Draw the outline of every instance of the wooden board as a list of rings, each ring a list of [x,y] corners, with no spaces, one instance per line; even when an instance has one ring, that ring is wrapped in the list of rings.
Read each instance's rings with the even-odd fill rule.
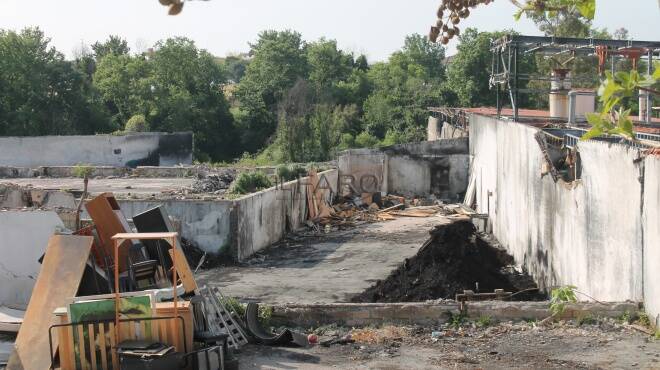
[[[15,349],[11,355],[6,370],[47,370],[50,365],[49,339],[48,330],[51,325],[58,323],[53,313],[56,308],[66,305],[67,301],[77,293],[90,252],[93,242],[93,237],[83,236],[55,235],[50,238],[43,263],[15,343]],[[57,348],[57,337],[53,336],[53,348]]]
[[[177,274],[183,285],[186,293],[190,293],[196,291],[198,288],[197,284],[194,278],[194,275],[188,264],[184,254],[180,249],[170,249],[169,251],[170,257],[174,259],[173,253],[176,253],[176,257],[175,266]]]
[[[18,332],[24,317],[26,311],[11,309],[0,305],[0,331],[5,332]]]
[[[96,227],[100,241],[104,250],[104,254],[112,260],[114,257],[114,245],[112,241],[112,237],[119,233],[126,233],[132,231],[127,227],[127,223],[121,212],[117,213],[116,211],[120,211],[118,204],[114,197],[111,193],[104,193],[85,203],[85,207]],[[121,245],[119,256],[119,268],[120,272],[126,271],[128,247],[132,242],[127,240]]]

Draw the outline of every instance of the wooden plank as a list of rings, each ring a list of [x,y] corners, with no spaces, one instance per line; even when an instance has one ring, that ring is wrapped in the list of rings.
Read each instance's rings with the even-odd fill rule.
[[[109,331],[108,333],[110,338],[111,350],[111,355],[113,367],[113,369],[119,369],[119,365],[118,358],[116,350],[116,346],[117,344],[115,340],[114,329],[115,326],[114,323],[109,323]]]
[[[115,212],[118,208],[117,203],[112,193],[104,193],[85,203],[85,208],[96,226],[99,238],[106,255],[112,259],[114,255],[114,245],[112,241],[112,237],[119,233],[125,233],[130,231],[119,218]],[[119,261],[119,266],[120,272],[126,271],[126,263],[128,250],[128,246],[133,242],[125,241],[120,248]]]
[[[95,340],[96,338],[95,325],[93,324],[88,324],[89,342],[91,358],[91,366],[92,370],[98,370],[97,365],[97,349]]]
[[[113,240],[117,239],[130,240],[139,240],[143,239],[146,240],[155,240],[177,238],[179,233],[173,232],[161,232],[159,233],[118,233],[112,237]]]
[[[24,320],[15,342],[15,349],[11,355],[6,370],[47,370],[50,365],[49,337],[48,330],[51,325],[58,323],[58,319],[53,313],[56,308],[66,305],[67,301],[77,293],[90,252],[94,237],[86,236],[56,235],[50,238],[41,269],[36,281],[30,301],[27,308]],[[53,348],[57,348],[58,338],[53,336]]]
[[[184,287],[185,293],[191,293],[197,290],[198,288],[197,284],[194,278],[194,275],[188,264],[184,254],[180,249],[171,249],[168,251],[170,256],[175,262],[175,266],[177,274],[181,281]],[[176,256],[172,255],[176,252]]]
[[[89,368],[88,364],[86,360],[85,351],[84,328],[84,325],[80,324],[82,325],[75,325],[78,337],[78,343],[79,357],[81,364],[81,368],[84,370],[89,370]]]
[[[104,370],[108,370],[108,361],[106,347],[106,337],[107,337],[105,329],[105,324],[103,323],[99,323],[99,341],[101,357],[101,361],[102,369]]]

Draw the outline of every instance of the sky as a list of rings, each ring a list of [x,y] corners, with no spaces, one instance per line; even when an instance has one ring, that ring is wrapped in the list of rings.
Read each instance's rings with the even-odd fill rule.
[[[438,0],[218,0],[186,2],[182,13],[177,16],[167,16],[167,9],[155,0],[0,0],[0,28],[18,30],[31,26],[39,26],[51,39],[54,46],[70,58],[82,45],[105,39],[112,34],[126,38],[133,51],[143,51],[159,40],[173,36],[185,36],[195,41],[197,45],[218,56],[247,52],[250,43],[255,41],[259,32],[268,29],[301,31],[304,39],[311,41],[323,37],[337,40],[341,49],[366,54],[371,62],[386,60],[390,54],[400,48],[406,35],[414,33],[427,34],[430,27],[434,23]],[[605,27],[612,31],[623,26],[629,30],[631,38],[641,40],[660,40],[660,8],[657,0],[597,0],[597,10],[593,26],[600,28]],[[484,31],[513,28],[520,33],[534,35],[540,34],[532,22],[524,19],[518,22],[513,20],[514,7],[508,0],[496,0],[492,4],[474,9],[469,18],[460,22],[461,29],[472,26]],[[455,52],[456,40],[448,46],[448,56]]]

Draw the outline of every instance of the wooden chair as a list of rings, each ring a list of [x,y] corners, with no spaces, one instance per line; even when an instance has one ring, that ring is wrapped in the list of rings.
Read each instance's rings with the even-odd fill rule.
[[[149,259],[143,245],[139,243],[135,243],[128,248],[127,262],[130,280],[132,285],[132,290],[144,290],[157,288],[157,282],[156,275],[159,264],[157,260]]]

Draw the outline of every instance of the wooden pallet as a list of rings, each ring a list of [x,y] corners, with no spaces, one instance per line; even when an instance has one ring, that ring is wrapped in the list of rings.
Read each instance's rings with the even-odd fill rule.
[[[228,345],[236,349],[248,343],[247,338],[241,326],[237,323],[237,319],[234,318],[235,312],[228,310],[221,300],[222,295],[218,296],[214,291],[219,292],[216,287],[213,291],[205,286],[199,290],[200,297],[202,295],[208,329],[214,334],[229,334]]]

